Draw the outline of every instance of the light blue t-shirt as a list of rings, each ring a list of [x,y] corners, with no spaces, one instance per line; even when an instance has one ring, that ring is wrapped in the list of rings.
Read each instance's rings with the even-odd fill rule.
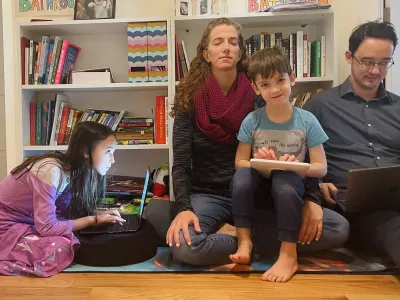
[[[264,147],[275,150],[274,151],[277,158],[285,154],[294,155],[300,162],[304,161],[307,150],[322,144],[328,140],[328,137],[322,128],[320,124],[313,114],[300,108],[294,107],[293,113],[291,119],[285,123],[275,123],[270,120],[266,112],[266,108],[263,107],[250,113],[243,121],[237,138],[241,142],[252,145],[252,154],[257,153],[258,149]]]

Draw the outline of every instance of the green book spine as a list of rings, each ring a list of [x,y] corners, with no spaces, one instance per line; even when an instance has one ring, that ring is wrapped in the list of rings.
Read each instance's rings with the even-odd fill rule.
[[[319,40],[315,40],[311,45],[311,77],[320,77],[321,75],[321,41]]]
[[[36,119],[36,145],[41,145],[41,141],[42,123],[42,103],[40,102],[38,102],[36,103],[37,107],[36,114],[37,112]]]

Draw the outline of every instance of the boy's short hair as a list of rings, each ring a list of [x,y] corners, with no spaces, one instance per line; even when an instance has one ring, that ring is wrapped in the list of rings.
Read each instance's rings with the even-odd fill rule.
[[[286,73],[291,76],[292,70],[289,59],[283,49],[279,46],[274,46],[271,48],[265,48],[261,50],[254,54],[251,58],[250,64],[248,72],[249,77],[254,83],[258,74],[264,79],[268,79],[278,73],[282,75]]]

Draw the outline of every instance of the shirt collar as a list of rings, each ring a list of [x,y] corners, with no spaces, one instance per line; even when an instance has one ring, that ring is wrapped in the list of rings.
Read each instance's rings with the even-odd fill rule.
[[[342,99],[345,95],[350,94],[357,96],[351,84],[350,80],[350,76],[340,85],[339,92],[340,96]],[[385,89],[382,83],[381,82],[378,89],[377,96],[372,100],[380,100],[386,98],[388,98],[390,101],[390,96],[389,98],[387,92]]]

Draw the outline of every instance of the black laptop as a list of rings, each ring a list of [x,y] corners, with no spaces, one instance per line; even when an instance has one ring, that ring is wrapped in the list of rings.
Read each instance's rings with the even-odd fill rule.
[[[144,209],[144,204],[145,204],[148,187],[150,174],[150,169],[148,166],[146,173],[143,189],[141,201],[140,203],[139,214],[124,214],[120,216],[127,221],[121,225],[121,224],[117,223],[111,223],[88,227],[80,231],[81,234],[90,234],[113,233],[118,233],[135,232],[139,230],[140,228],[142,218]]]
[[[390,167],[384,167],[365,169],[350,170],[348,174],[348,181],[347,190],[339,190],[336,196],[336,201],[343,211],[351,213],[352,212],[369,212],[383,210],[393,210],[400,211],[400,166],[394,166]]]

